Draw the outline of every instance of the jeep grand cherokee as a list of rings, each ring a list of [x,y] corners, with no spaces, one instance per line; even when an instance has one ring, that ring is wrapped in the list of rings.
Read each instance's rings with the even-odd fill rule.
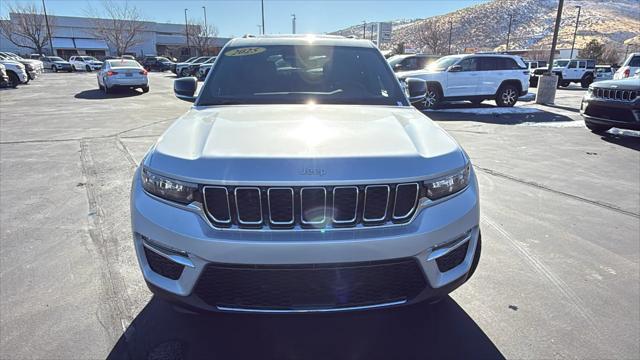
[[[210,74],[196,97],[196,78],[182,78],[173,83],[177,96],[196,104],[167,130],[145,156],[134,177],[131,196],[131,214],[135,247],[145,280],[153,293],[197,310],[257,312],[301,312],[357,310],[395,306],[442,297],[467,280],[476,268],[480,254],[479,205],[477,181],[468,157],[450,135],[411,105],[383,56],[370,41],[321,36],[317,37],[251,37],[231,40],[220,53],[214,73]]]

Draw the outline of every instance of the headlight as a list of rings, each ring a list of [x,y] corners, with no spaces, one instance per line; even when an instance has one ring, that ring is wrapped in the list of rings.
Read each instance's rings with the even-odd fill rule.
[[[189,183],[172,179],[149,172],[146,168],[141,171],[141,176],[143,188],[148,192],[154,195],[164,199],[184,204],[188,204],[195,200],[198,189],[196,184]]]
[[[439,199],[458,192],[467,187],[470,176],[471,166],[469,163],[463,170],[455,174],[446,177],[431,181],[426,181],[425,185],[427,189],[427,197],[432,200]]]

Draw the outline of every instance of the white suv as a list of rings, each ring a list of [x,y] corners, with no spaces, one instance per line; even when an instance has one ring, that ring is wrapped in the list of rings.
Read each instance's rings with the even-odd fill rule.
[[[85,70],[90,73],[92,70],[98,70],[102,67],[103,63],[99,61],[94,57],[90,56],[72,56],[69,60],[74,70],[78,70],[82,71]]]
[[[636,71],[640,69],[640,53],[631,53],[622,65],[617,71],[614,75],[614,79],[622,79],[626,78],[633,77]]]
[[[521,58],[516,56],[492,54],[447,55],[422,70],[403,72],[399,77],[401,81],[411,78],[420,78],[427,82],[427,95],[419,107],[432,108],[442,101],[467,100],[477,104],[487,99],[495,99],[498,106],[505,107],[513,106],[520,96],[527,94],[529,86],[529,70]]]

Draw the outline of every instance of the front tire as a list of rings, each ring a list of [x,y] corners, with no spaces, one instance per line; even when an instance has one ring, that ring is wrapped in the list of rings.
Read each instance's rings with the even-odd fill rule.
[[[516,103],[518,99],[518,89],[513,85],[503,85],[498,91],[496,95],[496,100],[495,98],[496,104],[500,107],[513,107]]]
[[[591,83],[593,83],[593,77],[591,76],[587,76],[581,80],[581,87],[584,88],[588,88]]]
[[[8,86],[13,88],[17,88],[17,87],[20,82],[19,77],[14,72],[10,71],[8,71],[8,75],[9,79]]]
[[[432,84],[427,84],[427,89],[426,94],[424,100],[416,107],[421,110],[428,109],[433,109],[437,107],[441,100],[442,96],[440,91],[438,87]]]
[[[88,64],[85,69],[86,69],[87,72],[91,72],[92,71],[90,66]]]
[[[146,86],[141,88],[143,93],[148,93],[149,91],[149,86]]]
[[[56,72],[57,74],[58,70],[57,66],[53,65],[55,66],[52,66],[53,73],[54,72]]]
[[[585,122],[585,126],[592,132],[596,134],[602,134],[606,132],[613,127],[609,126],[590,123],[586,121]]]
[[[188,71],[188,69],[183,68],[180,72],[180,77],[185,77],[189,76]]]

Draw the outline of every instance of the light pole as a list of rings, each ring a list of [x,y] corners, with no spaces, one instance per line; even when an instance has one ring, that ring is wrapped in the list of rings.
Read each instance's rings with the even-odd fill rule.
[[[576,22],[574,33],[570,58],[573,59],[573,55],[575,44],[579,22],[580,14],[581,10],[581,6],[577,5],[576,8],[578,8],[578,12]]]
[[[452,54],[451,53],[451,49],[452,31],[452,22],[450,19],[449,23],[450,27],[449,31],[448,48],[448,55]]]
[[[204,31],[203,35],[206,37],[208,37],[209,33],[207,25],[207,18],[206,7],[204,6],[202,6],[203,11],[204,15]],[[205,54],[208,55],[208,47],[209,46],[205,47]],[[205,46],[208,42],[206,38],[205,37]]]
[[[188,9],[185,8],[184,10],[185,18],[185,32],[187,48],[188,52],[188,55],[190,58],[191,54],[189,40],[188,28],[188,24],[187,13]]]
[[[264,11],[264,0],[261,0],[261,7],[262,23],[261,28],[262,34],[265,34],[265,28]]]
[[[361,38],[366,39],[366,22],[365,20],[361,21],[363,22],[363,37]]]
[[[295,14],[291,14],[292,18],[292,33],[295,34],[296,34],[296,16]]]
[[[50,28],[47,15],[45,2],[46,1],[42,0],[43,9],[47,31],[50,46],[51,50],[51,54],[52,56],[55,55],[52,43],[52,40]]]
[[[511,13],[510,16],[508,32],[506,46],[506,51],[509,51],[510,39],[511,27],[512,25],[513,13]]]
[[[553,70],[553,63],[557,42],[563,7],[564,0],[559,0],[558,8],[556,17],[555,24],[547,70],[538,80],[538,88],[536,96],[536,104],[553,104],[555,101],[555,96],[557,84],[559,80],[557,76],[553,75],[552,68]]]
[[[371,25],[370,36],[370,40],[373,41],[374,25],[374,24]]]

